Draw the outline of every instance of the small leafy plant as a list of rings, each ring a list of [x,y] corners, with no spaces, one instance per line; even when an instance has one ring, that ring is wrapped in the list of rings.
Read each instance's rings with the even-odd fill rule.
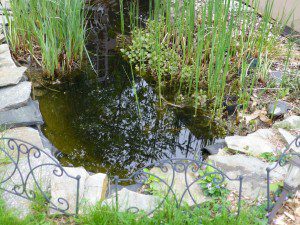
[[[260,158],[261,158],[267,161],[268,162],[274,162],[278,161],[279,157],[278,159],[278,156],[273,153],[269,152],[265,152],[265,153],[260,154]]]
[[[206,164],[201,167],[201,169],[199,173],[200,180],[197,182],[200,184],[201,188],[206,196],[217,198],[222,197],[228,195],[229,191],[226,187],[226,182],[224,181],[222,176],[219,171],[216,170],[216,169],[209,165]]]
[[[157,195],[159,195],[159,188],[158,186],[161,181],[160,179],[152,175],[151,174],[149,169],[145,168],[143,171],[145,172],[143,173],[149,174],[149,176],[146,182],[145,183],[146,187],[147,186],[146,190],[152,194]]]

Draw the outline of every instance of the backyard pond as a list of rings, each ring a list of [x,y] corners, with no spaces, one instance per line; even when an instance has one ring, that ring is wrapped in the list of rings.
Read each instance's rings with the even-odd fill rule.
[[[41,128],[45,136],[52,142],[54,146],[62,152],[60,160],[64,165],[82,166],[93,172],[103,172],[115,175],[124,176],[145,165],[156,160],[173,157],[182,157],[197,158],[202,156],[201,149],[215,139],[219,129],[205,117],[198,116],[194,117],[182,110],[169,106],[160,107],[156,90],[144,80],[133,75],[127,62],[122,59],[118,52],[114,50],[116,41],[115,40],[119,20],[114,15],[114,4],[109,8],[97,8],[103,15],[98,25],[95,21],[90,22],[95,26],[89,37],[90,42],[87,46],[97,74],[89,67],[77,72],[67,81],[62,81],[41,90],[42,94],[36,96],[40,103],[40,108],[46,124]]]
[[[196,121],[178,110],[168,107],[160,110],[158,100],[153,89],[143,79],[135,79],[138,104],[133,90],[131,80],[126,77],[122,59],[115,55],[109,58],[109,77],[103,81],[91,74],[82,73],[69,82],[55,86],[59,92],[45,89],[42,96],[38,97],[41,111],[45,121],[43,132],[48,139],[63,153],[61,160],[65,165],[83,166],[88,170],[95,172],[108,172],[121,175],[134,170],[152,161],[170,157],[201,157],[201,147],[206,146],[213,139],[214,134],[207,119],[198,117]],[[195,135],[189,130],[188,125],[194,123]]]

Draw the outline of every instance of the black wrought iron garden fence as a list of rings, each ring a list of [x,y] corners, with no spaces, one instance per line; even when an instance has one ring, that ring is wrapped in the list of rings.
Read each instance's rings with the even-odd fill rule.
[[[51,153],[49,150],[40,148],[22,140],[11,138],[0,138],[0,189],[8,193],[33,201],[37,201],[37,195],[41,195],[48,204],[50,208],[66,215],[78,214],[79,210],[79,204],[80,176],[74,176],[69,174],[66,170]],[[146,213],[151,216],[156,210],[161,208],[170,198],[179,209],[186,201],[186,197],[190,200],[189,204],[201,208],[204,201],[199,200],[199,195],[195,196],[193,187],[196,186],[204,192],[209,191],[211,186],[221,188],[225,188],[227,182],[237,182],[236,199],[236,212],[238,216],[241,210],[241,205],[243,185],[243,175],[236,177],[230,177],[216,166],[201,159],[174,158],[161,160],[150,164],[140,169],[133,173],[127,178],[114,177],[111,182],[114,186],[115,190],[114,195],[117,209],[119,206],[119,187],[124,183],[132,183],[139,184],[143,188],[142,193],[149,195],[152,190],[149,187],[152,182],[156,183],[156,191],[160,193],[158,204]],[[300,135],[285,149],[277,162],[267,169],[267,211],[270,212],[269,219],[273,219],[288,193],[297,190],[300,186],[300,179],[298,179],[300,174],[300,157],[299,153],[300,143]],[[54,197],[49,195],[49,181],[42,180],[40,174],[46,171],[48,174],[44,177],[49,178],[50,176],[61,177],[65,176],[75,181],[76,189],[75,209],[74,213],[70,213],[70,203],[66,198],[58,196]],[[278,167],[286,166],[290,165],[284,184],[282,194],[278,201],[274,205],[270,189],[272,173]],[[141,211],[137,206],[129,205],[125,210],[137,213]],[[176,177],[181,180],[181,190],[178,192],[176,185]],[[209,183],[203,189],[203,182],[208,177],[210,177]],[[45,168],[42,172],[41,168]],[[155,173],[152,169],[156,169]]]
[[[184,203],[188,203],[185,200],[187,196],[190,200],[189,204],[200,208],[203,202],[196,195],[192,190],[193,185],[197,185],[197,189],[201,189],[201,185],[202,181],[209,177],[211,178],[211,182],[207,184],[207,189],[213,185],[219,188],[225,188],[224,184],[228,182],[238,182],[237,205],[237,215],[239,215],[241,207],[243,176],[241,175],[235,178],[232,178],[228,176],[221,170],[215,166],[201,159],[199,160],[183,158],[174,158],[172,159],[167,159],[155,162],[148,165],[131,174],[128,178],[120,179],[117,175],[112,182],[114,188],[115,188],[116,208],[119,208],[119,204],[124,204],[118,200],[119,196],[118,195],[119,186],[123,183],[132,183],[146,185],[152,182],[159,184],[156,192],[159,193],[160,199],[155,208],[147,212],[147,215],[152,215],[157,210],[161,208],[167,200],[171,200],[175,204],[177,208],[181,207]],[[133,212],[137,213],[141,211],[140,209],[129,204],[125,211]],[[182,189],[179,193],[176,187],[176,176],[180,177],[181,181],[184,185],[181,186]],[[156,168],[156,172],[152,172],[152,168]],[[148,192],[147,187],[144,192]]]
[[[52,155],[50,151],[40,149],[40,148],[22,140],[11,138],[0,138],[0,163],[2,164],[0,172],[1,177],[0,184],[0,189],[9,193],[31,201],[37,201],[37,195],[42,196],[48,204],[50,208],[61,213],[71,215],[68,211],[70,207],[70,204],[67,199],[60,197],[54,198],[49,195],[49,188],[50,185],[48,177],[53,175],[57,177],[65,176],[74,180],[77,186],[76,205],[75,214],[77,214],[79,209],[79,194],[80,176],[71,176]]]

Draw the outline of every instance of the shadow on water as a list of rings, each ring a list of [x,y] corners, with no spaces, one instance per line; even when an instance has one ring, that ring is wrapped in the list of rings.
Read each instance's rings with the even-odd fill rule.
[[[40,106],[45,122],[43,129],[45,135],[63,154],[61,161],[64,165],[84,166],[88,170],[94,172],[104,172],[114,175],[123,176],[155,160],[172,157],[201,157],[201,148],[210,143],[214,136],[216,131],[209,126],[207,121],[199,116],[196,120],[182,112],[169,107],[159,108],[158,99],[153,88],[140,78],[135,78],[137,93],[139,100],[140,117],[138,112],[132,82],[128,77],[131,73],[126,62],[114,51],[115,45],[116,18],[110,15],[110,10],[114,13],[115,8],[106,7],[99,8],[103,14],[101,23],[95,25],[93,21],[91,26],[95,26],[94,33],[90,34],[88,48],[91,52],[91,58],[99,75],[95,75],[89,68],[74,75],[72,79],[64,83],[51,87],[60,90],[56,92],[46,89],[42,90],[43,94],[39,97]]]

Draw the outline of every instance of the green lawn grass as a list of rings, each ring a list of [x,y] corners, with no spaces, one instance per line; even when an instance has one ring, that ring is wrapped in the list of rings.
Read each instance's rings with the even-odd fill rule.
[[[80,215],[76,218],[72,217],[61,216],[51,217],[47,216],[48,209],[44,206],[45,201],[41,200],[33,204],[32,210],[32,214],[23,219],[17,217],[18,213],[15,211],[7,210],[3,201],[1,199],[0,204],[0,224],[11,225],[40,225],[63,224],[90,225],[154,225],[158,224],[181,225],[191,225],[195,224],[214,225],[260,225],[267,224],[265,206],[247,207],[243,208],[238,218],[235,213],[230,213],[225,207],[221,208],[219,204],[213,203],[209,203],[202,207],[193,209],[187,206],[179,208],[175,207],[175,204],[171,202],[167,202],[161,210],[157,210],[152,217],[148,217],[141,213],[139,214],[135,214],[128,212],[119,212],[106,206],[101,206],[100,202],[96,207],[86,209],[84,214]],[[39,207],[38,204],[42,204]]]

